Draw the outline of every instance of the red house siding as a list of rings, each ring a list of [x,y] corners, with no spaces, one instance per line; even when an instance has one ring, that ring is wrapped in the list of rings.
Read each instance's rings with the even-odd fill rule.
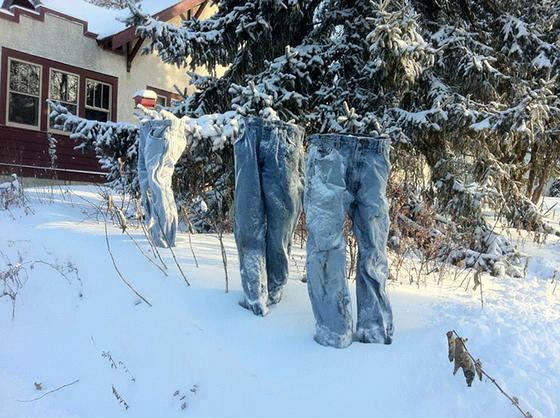
[[[79,151],[73,150],[76,143],[67,136],[56,134],[57,143],[57,158],[55,168],[51,167],[51,159],[48,152],[48,144],[45,132],[24,129],[6,126],[0,126],[0,172],[6,174],[15,173],[23,177],[54,178],[65,180],[100,182],[106,181],[104,175],[100,174],[101,170],[94,153],[90,152],[83,154]]]
[[[86,78],[103,82],[111,85],[111,120],[116,121],[117,108],[118,78],[104,74],[65,64],[3,47],[0,72],[0,172],[8,174],[14,172],[27,176],[83,181],[104,181],[105,178],[93,152],[82,153],[73,149],[77,143],[66,135],[59,132],[52,132],[57,141],[57,157],[55,169],[51,168],[51,161],[48,151],[49,145],[47,140],[49,107],[45,100],[49,94],[49,76],[51,68],[72,73],[79,75],[79,91],[78,116],[85,117]],[[8,67],[9,58],[18,59],[42,66],[43,78],[41,88],[41,94],[39,130],[8,126],[6,122]]]

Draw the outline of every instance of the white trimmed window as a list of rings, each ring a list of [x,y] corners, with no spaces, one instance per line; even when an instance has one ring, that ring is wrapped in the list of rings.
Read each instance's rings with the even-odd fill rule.
[[[7,119],[8,123],[30,127],[39,128],[41,93],[41,87],[42,67],[40,66],[17,60],[9,59],[9,69]]]
[[[77,115],[79,90],[79,76],[74,74],[69,73],[54,69],[52,69],[50,76],[49,99],[57,101],[67,108],[70,113]],[[49,124],[51,128],[55,125],[52,119]]]
[[[112,96],[111,91],[111,85],[99,81],[87,79],[86,82],[86,92],[85,115],[85,119],[94,120],[105,122],[110,120],[111,108],[111,100]]]
[[[161,95],[157,95],[157,97],[156,104],[162,106],[162,107],[166,107],[167,105],[167,97]]]

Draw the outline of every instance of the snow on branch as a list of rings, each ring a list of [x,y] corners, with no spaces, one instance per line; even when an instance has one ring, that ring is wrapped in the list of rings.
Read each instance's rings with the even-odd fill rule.
[[[56,128],[71,133],[70,138],[79,143],[75,148],[84,152],[91,149],[95,152],[102,169],[107,171],[108,184],[113,187],[130,191],[138,189],[136,174],[138,130],[136,125],[120,122],[103,122],[85,119],[72,114],[58,102],[47,100],[51,108],[50,118],[54,120]]]

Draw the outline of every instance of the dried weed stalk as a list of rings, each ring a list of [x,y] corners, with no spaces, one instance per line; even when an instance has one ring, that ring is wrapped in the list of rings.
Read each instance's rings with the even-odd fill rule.
[[[112,210],[112,199],[109,199],[107,205],[107,211],[103,214],[104,218],[104,228],[106,244],[108,252],[112,262],[113,266],[119,277],[132,292],[143,302],[152,308],[152,304],[141,295],[130,283],[123,275],[119,269],[116,262],[115,258],[112,252],[109,240],[107,222],[108,224],[108,216]]]
[[[115,397],[118,401],[118,402],[124,406],[125,410],[127,410],[129,409],[129,405],[120,394],[119,394],[114,385],[112,385],[112,392]]]
[[[463,373],[466,379],[467,384],[470,388],[476,374],[481,381],[483,376],[487,377],[514,406],[526,418],[532,418],[531,414],[520,407],[518,398],[510,395],[504,391],[502,387],[497,383],[495,379],[486,373],[482,367],[482,363],[479,359],[475,359],[468,350],[466,346],[468,339],[460,337],[455,330],[447,331],[448,347],[448,358],[450,362],[454,362],[454,369],[453,374],[455,375],[460,368],[463,369]]]
[[[39,400],[48,395],[52,393],[77,383],[79,382],[79,379],[74,380],[74,381],[56,388],[47,392],[40,396],[39,397],[27,400],[16,400],[19,402],[33,402]]]
[[[42,260],[38,260],[24,261],[20,254],[17,262],[12,262],[9,257],[0,251],[0,255],[4,258],[6,265],[0,269],[0,298],[5,297],[11,298],[12,306],[12,321],[15,317],[15,312],[16,300],[20,291],[29,277],[29,270],[34,270],[36,265],[44,265],[57,272],[63,278],[70,283],[72,282],[71,274],[79,283],[81,288],[83,284],[78,273],[78,269],[70,262],[62,264],[58,263],[52,263]],[[82,291],[80,288],[80,297],[82,297]]]

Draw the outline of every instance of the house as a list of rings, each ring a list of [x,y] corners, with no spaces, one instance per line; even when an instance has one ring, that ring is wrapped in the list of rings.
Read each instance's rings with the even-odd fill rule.
[[[8,174],[14,172],[27,177],[53,178],[82,181],[104,181],[103,176],[95,155],[74,150],[75,142],[68,135],[54,129],[49,118],[48,98],[61,101],[72,113],[89,119],[135,123],[132,96],[138,90],[149,89],[157,92],[159,104],[169,105],[171,100],[180,97],[175,93],[174,84],[182,88],[189,82],[184,69],[163,63],[155,54],[143,55],[139,52],[145,41],[136,37],[135,28],[128,28],[116,18],[128,16],[129,11],[102,8],[81,0],[0,0],[0,173]],[[163,21],[180,24],[181,20],[191,18],[203,19],[212,13],[209,0],[142,0],[143,10]],[[50,158],[48,136],[56,138],[56,161]]]

